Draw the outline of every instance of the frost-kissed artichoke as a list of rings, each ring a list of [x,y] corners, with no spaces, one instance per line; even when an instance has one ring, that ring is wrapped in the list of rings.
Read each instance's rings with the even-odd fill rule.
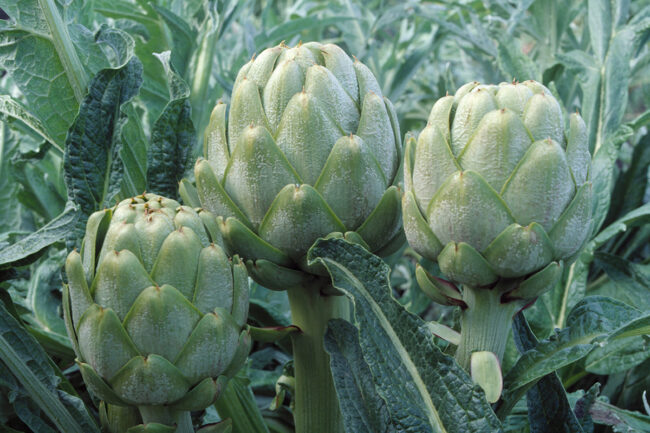
[[[491,301],[496,308],[508,299],[531,300],[553,286],[560,278],[562,260],[569,259],[578,252],[591,233],[592,187],[589,177],[591,163],[586,125],[577,113],[570,116],[567,132],[561,106],[546,87],[534,81],[495,85],[465,84],[455,95],[440,98],[432,108],[427,125],[418,138],[407,143],[405,156],[403,210],[405,232],[410,245],[425,258],[438,262],[441,271],[452,282],[464,286],[461,291],[453,284],[432,277],[419,267],[416,273],[421,286],[439,303],[466,305],[463,326],[477,329],[503,326],[495,323],[471,323],[471,310],[486,308]],[[492,350],[478,347],[458,347],[466,366],[472,350]],[[510,311],[505,317],[505,333],[509,329]],[[494,352],[501,358],[503,348],[498,346]],[[469,341],[473,344],[482,339],[476,338]],[[486,287],[491,290],[469,290]]]
[[[305,253],[317,238],[337,232],[379,254],[399,237],[401,222],[398,188],[394,186],[401,155],[401,143],[398,123],[391,103],[383,97],[376,79],[366,66],[350,57],[338,46],[331,44],[307,43],[291,48],[281,45],[268,49],[242,67],[235,81],[227,123],[225,104],[219,103],[214,109],[205,139],[205,160],[198,161],[195,171],[198,192],[203,207],[223,218],[221,229],[226,247],[246,259],[252,276],[265,285],[281,287],[297,283],[302,277],[296,269],[311,271],[305,263]]]
[[[231,262],[219,246],[211,242],[219,239],[214,216],[204,211],[197,212],[172,200],[150,194],[122,201],[115,208],[94,213],[89,218],[81,251],[70,253],[65,264],[69,284],[64,288],[64,316],[83,377],[88,387],[96,396],[112,405],[138,406],[144,422],[170,423],[178,420],[169,414],[202,409],[213,403],[225,378],[238,370],[247,356],[250,342],[248,331],[244,330],[248,309],[248,282],[245,266],[235,257]]]

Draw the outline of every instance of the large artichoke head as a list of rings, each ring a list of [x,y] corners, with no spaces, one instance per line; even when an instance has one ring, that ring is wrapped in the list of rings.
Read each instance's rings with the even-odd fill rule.
[[[425,258],[438,262],[442,272],[454,282],[475,287],[489,286],[501,278],[527,279],[525,296],[534,297],[559,277],[561,261],[571,258],[583,245],[591,231],[592,187],[589,178],[591,163],[586,125],[578,113],[570,114],[567,131],[561,106],[547,88],[534,81],[494,85],[466,84],[455,95],[440,98],[432,108],[427,125],[418,138],[407,143],[405,161],[405,193],[403,197],[404,228],[410,245]]]
[[[151,194],[123,200],[114,208],[94,213],[89,218],[81,252],[71,252],[66,260],[67,285],[64,289],[64,314],[83,377],[89,389],[100,399],[114,405],[153,406],[167,405],[173,411],[201,410],[214,402],[223,380],[241,367],[248,353],[250,338],[244,327],[248,311],[248,282],[245,266],[235,257],[231,262],[221,248],[211,241],[219,239],[215,217],[204,211],[198,212],[175,201]]]
[[[401,142],[398,124],[392,104],[382,94],[376,79],[367,67],[333,44],[305,43],[292,48],[282,45],[267,49],[241,68],[235,82],[228,117],[225,104],[220,103],[214,108],[205,138],[205,159],[198,162],[195,171],[198,192],[203,207],[223,218],[221,228],[226,247],[247,259],[251,276],[266,285],[273,285],[282,274],[289,285],[298,267],[310,272],[305,263],[306,252],[317,238],[337,232],[377,253],[399,236],[401,221],[398,190],[394,184],[401,158]]]

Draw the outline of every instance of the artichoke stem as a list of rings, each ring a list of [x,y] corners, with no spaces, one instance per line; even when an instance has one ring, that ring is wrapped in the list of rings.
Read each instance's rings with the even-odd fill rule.
[[[330,368],[329,356],[324,349],[323,341],[328,321],[333,318],[346,317],[349,310],[348,300],[343,296],[324,296],[314,288],[295,287],[288,290],[293,323],[301,328],[302,332],[292,336],[295,376],[294,411],[295,433],[343,433],[342,418]]]
[[[171,426],[175,424],[177,427],[175,433],[194,433],[194,431],[190,411],[172,411],[169,407],[163,406],[139,406],[138,408],[144,424],[153,423],[157,423]]]
[[[501,303],[502,291],[498,285],[492,289],[476,288],[463,285],[463,300],[467,306],[461,313],[461,339],[455,355],[456,360],[465,370],[469,372],[472,353],[476,351],[489,351],[494,353],[501,363],[512,323],[512,318],[516,311],[518,306],[516,302]]]

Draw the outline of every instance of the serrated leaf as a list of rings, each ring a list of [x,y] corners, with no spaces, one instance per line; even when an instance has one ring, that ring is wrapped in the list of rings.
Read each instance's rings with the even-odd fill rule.
[[[611,205],[609,210],[608,221],[611,221],[625,215],[644,204],[643,200],[648,184],[648,168],[650,165],[650,135],[646,134],[636,145],[630,160],[630,165],[625,172],[620,175],[614,188]],[[637,131],[640,127],[633,127]]]
[[[640,433],[650,431],[650,416],[634,411],[625,410],[600,400],[596,400],[590,411],[591,415],[595,423],[611,426],[615,432],[634,433]]]
[[[647,340],[640,336],[633,336],[631,337],[616,339],[611,339],[602,343],[589,353],[585,360],[585,370],[591,373],[602,375],[607,375],[622,372],[630,369],[640,364],[650,357],[650,345]],[[646,327],[644,334],[648,332]]]
[[[624,232],[628,229],[650,222],[650,203],[648,203],[631,211],[622,217],[612,223],[600,232],[594,239],[594,246],[600,246],[617,235]]]
[[[518,46],[518,42],[507,36],[500,37],[500,42],[497,48],[497,61],[500,68],[506,78],[516,80],[521,82],[532,79],[533,80],[541,81],[541,75],[533,60],[522,52],[521,48]]]
[[[351,324],[343,320],[335,319],[329,323],[325,338],[325,348],[330,356],[330,362],[337,394],[339,398],[345,428],[347,432],[363,433],[386,432],[384,433],[396,432],[395,425],[390,420],[385,400],[376,392],[371,371],[364,359],[359,340],[358,330]]]
[[[40,229],[8,247],[4,248],[0,252],[0,268],[8,266],[22,266],[30,263],[37,259],[39,255],[45,248],[54,243],[64,239],[77,227],[78,217],[76,206],[72,203],[68,203],[63,213]]]
[[[600,294],[607,295],[625,302],[630,305],[645,311],[650,311],[650,273],[648,269],[642,265],[633,263],[621,257],[615,255],[602,252],[597,252],[594,256],[595,262],[606,274],[614,284],[613,289],[603,293],[603,290],[599,290]]]
[[[63,254],[58,254],[47,258],[38,264],[33,271],[29,284],[27,295],[25,299],[32,312],[37,323],[44,332],[51,333],[65,341],[69,347],[70,345],[62,316],[61,315],[60,290],[62,285],[61,276],[61,269],[64,264],[64,258]]]
[[[76,231],[68,241],[74,246],[82,235],[87,217],[94,211],[111,206],[120,190],[124,167],[121,157],[122,141],[122,129],[128,119],[127,114],[122,109],[123,105],[136,95],[142,83],[142,65],[137,58],[131,57],[118,69],[105,69],[99,72],[90,83],[89,92],[80,107],[79,114],[70,129],[66,142],[66,152],[64,158],[65,181],[68,191],[69,200],[78,205],[81,212]]]
[[[190,58],[195,48],[196,32],[183,18],[177,15],[168,9],[152,3],[152,6],[167,25],[169,27],[173,42],[173,48],[171,51],[171,61],[175,68],[184,76],[189,65]]]
[[[0,36],[3,42],[0,51],[0,66],[7,70],[25,98],[27,108],[42,124],[47,134],[59,148],[63,148],[67,130],[72,123],[82,100],[87,91],[89,76],[98,70],[110,66],[109,62],[93,35],[89,30],[79,24],[68,24],[54,0],[2,0],[0,6],[10,17],[0,25]]]
[[[37,117],[33,115],[19,102],[9,95],[0,95],[0,118],[4,121],[11,119],[18,119],[24,123],[43,138],[51,143],[61,152],[63,152],[63,148],[49,133],[45,128],[45,126]]]
[[[556,373],[552,372],[542,378],[526,392],[526,399],[531,432],[538,433],[583,433],[583,429],[571,408],[565,390]],[[521,311],[515,317],[513,324],[513,332],[515,343],[519,351],[523,353],[536,347],[538,342],[527,323],[524,315]]]
[[[148,37],[140,43],[136,44],[135,53],[144,66],[144,80],[140,97],[147,108],[145,123],[152,124],[162,111],[168,100],[165,75],[160,63],[153,54],[172,49],[169,45],[170,40],[166,32],[164,21],[154,9],[152,3],[145,0],[138,0],[131,2],[108,0],[97,0],[92,3],[94,11],[104,16],[118,20],[127,20],[132,23],[136,23],[137,27],[125,29],[135,38],[140,38],[139,34],[143,33],[143,27]]]
[[[84,433],[89,432],[99,432],[98,428],[91,419],[87,411],[79,410],[84,404],[76,397],[68,394],[64,395],[65,403],[61,397],[61,391],[57,389],[60,380],[55,371],[52,362],[38,344],[0,303],[0,361],[6,365],[8,370],[13,374],[29,396],[60,431]],[[66,408],[66,403],[75,407],[74,415]]]
[[[332,285],[354,301],[354,325],[360,330],[359,341],[366,362],[373,376],[377,392],[386,402],[391,417],[390,421],[398,431],[423,433],[428,432],[497,432],[502,430],[481,389],[473,384],[467,373],[450,357],[442,353],[434,344],[433,336],[423,320],[408,311],[392,297],[388,276],[389,268],[384,262],[361,247],[340,239],[318,240],[308,254],[310,262],[319,262],[326,266],[332,279]]]
[[[540,378],[576,361],[587,355],[594,347],[593,340],[597,337],[607,334],[639,315],[639,311],[622,302],[610,298],[591,296],[583,299],[576,305],[567,318],[567,327],[558,331],[548,339],[539,342],[535,347],[524,352],[520,358],[506,375],[504,379],[504,390],[501,403],[497,411],[500,417],[505,417],[516,403]]]
[[[170,62],[170,53],[166,52],[158,55],[166,70],[170,95],[170,100],[157,120],[154,125],[147,157],[147,190],[172,198],[178,198],[178,185],[187,170],[194,147],[195,137],[195,131],[191,117],[191,105],[189,99],[190,92],[188,86],[175,71]]]
[[[590,411],[596,400],[600,391],[600,383],[597,382],[589,388],[585,394],[576,401],[574,408],[574,412],[585,433],[594,433],[594,423]]]

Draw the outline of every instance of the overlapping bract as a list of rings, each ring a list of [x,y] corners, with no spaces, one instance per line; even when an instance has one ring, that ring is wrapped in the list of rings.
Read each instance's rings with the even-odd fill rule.
[[[405,161],[405,194],[403,198],[404,227],[409,244],[424,257],[438,262],[443,273],[453,282],[474,286],[487,286],[502,278],[522,278],[542,270],[527,283],[543,289],[560,274],[558,262],[574,255],[586,241],[591,229],[592,187],[589,180],[590,160],[587,128],[578,113],[571,115],[567,133],[561,107],[546,87],[534,81],[495,85],[465,84],[455,95],[440,98],[432,108],[427,125],[418,138],[407,143]],[[526,296],[534,297],[540,291],[529,287]]]
[[[235,257],[231,262],[220,247],[211,242],[220,239],[215,217],[204,211],[197,212],[172,200],[150,194],[122,201],[115,208],[94,213],[89,218],[81,252],[70,252],[66,262],[67,285],[64,289],[64,314],[83,377],[88,387],[96,396],[110,404],[141,406],[167,405],[170,410],[200,410],[213,403],[225,378],[239,370],[249,352],[250,338],[244,327],[248,311],[248,282],[245,266]]]
[[[221,229],[226,247],[247,259],[252,276],[267,286],[295,284],[301,277],[298,268],[312,272],[305,263],[305,253],[318,237],[339,233],[375,252],[382,250],[399,236],[401,221],[398,190],[394,184],[401,156],[401,143],[398,123],[391,103],[383,97],[376,79],[366,66],[349,58],[341,48],[332,44],[306,43],[293,48],[281,45],[266,50],[241,68],[235,83],[227,123],[225,104],[220,103],[214,109],[205,139],[205,160],[200,160],[195,167],[197,186],[202,206],[223,218]]]

